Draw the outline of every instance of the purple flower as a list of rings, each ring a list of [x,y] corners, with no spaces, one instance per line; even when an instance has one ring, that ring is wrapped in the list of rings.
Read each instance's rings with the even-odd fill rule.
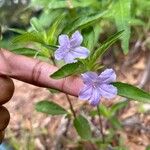
[[[70,63],[77,62],[76,58],[83,58],[81,59],[87,58],[89,54],[89,50],[87,48],[80,46],[83,40],[83,38],[79,31],[76,31],[76,32],[72,34],[71,38],[69,39],[68,35],[63,35],[63,34],[59,36],[59,45],[60,45],[58,49],[56,50],[54,55],[56,60],[63,60],[67,63]]]
[[[79,98],[84,100],[88,100],[91,105],[95,106],[99,104],[101,97],[103,97],[109,99],[114,98],[117,94],[117,88],[112,85],[111,84],[111,83],[116,81],[116,75],[113,69],[107,69],[104,71],[99,75],[97,73],[93,72],[87,72],[81,75],[83,80],[84,86],[82,90],[81,90],[79,94]]]

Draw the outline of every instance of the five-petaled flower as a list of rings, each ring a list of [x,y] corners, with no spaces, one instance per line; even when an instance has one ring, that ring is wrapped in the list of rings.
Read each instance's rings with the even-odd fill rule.
[[[76,58],[79,58],[84,59],[88,57],[89,55],[89,50],[87,48],[80,46],[83,40],[83,38],[79,31],[76,31],[76,32],[72,34],[71,38],[69,39],[68,35],[63,34],[59,36],[59,45],[60,45],[58,49],[56,50],[54,55],[56,60],[63,60],[67,63],[72,63],[77,62]]]
[[[114,98],[117,94],[117,88],[112,85],[111,84],[111,83],[116,81],[116,75],[113,69],[107,69],[104,71],[99,75],[97,73],[93,72],[87,72],[81,75],[83,80],[84,86],[81,90],[79,94],[79,98],[84,100],[88,100],[91,105],[96,106],[99,104],[101,97],[103,97],[109,99]]]

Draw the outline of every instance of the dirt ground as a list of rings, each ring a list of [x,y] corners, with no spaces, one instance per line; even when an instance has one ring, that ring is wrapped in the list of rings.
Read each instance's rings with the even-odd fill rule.
[[[61,105],[66,108],[69,107],[67,102],[63,93],[53,95],[46,89],[41,88],[37,87],[18,81],[14,80],[15,86],[15,91],[14,95],[12,99],[6,106],[10,112],[11,118],[9,125],[6,132],[6,137],[17,150],[26,150],[30,149],[45,150],[51,150],[56,149],[59,140],[64,141],[58,138],[63,127],[63,123],[65,122],[65,118],[60,116],[54,117],[48,116],[44,114],[35,111],[34,104],[41,100],[53,100]],[[124,122],[124,131],[119,133],[124,139],[124,143],[129,150],[144,150],[150,143],[150,104],[143,104],[136,102],[130,102],[128,108],[122,113],[120,117]],[[142,54],[138,54],[133,58],[136,60],[131,60],[132,54],[125,58],[122,56],[120,56],[118,61],[114,63],[113,67],[115,68],[118,76],[118,81],[126,82],[131,84],[138,85],[145,89],[150,91],[150,85],[147,78],[150,78],[144,76],[147,72],[147,60],[146,54],[144,51]],[[70,150],[75,148],[72,140],[77,136],[75,130],[70,127],[68,134],[71,145],[67,140],[66,149]],[[82,103],[75,98],[71,97],[74,105],[79,105]],[[146,113],[141,113],[140,106],[146,110]],[[109,66],[111,64],[104,59],[103,62]],[[112,103],[121,99],[118,96]]]

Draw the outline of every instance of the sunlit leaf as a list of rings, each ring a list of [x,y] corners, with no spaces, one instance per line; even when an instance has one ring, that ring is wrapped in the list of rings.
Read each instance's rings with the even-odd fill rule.
[[[20,34],[24,34],[26,32],[24,30],[15,28],[8,28],[8,30],[9,30],[16,33]]]
[[[129,49],[129,45],[130,33],[130,27],[131,11],[131,0],[118,0],[114,1],[113,7],[111,8],[113,8],[112,12],[109,13],[112,13],[112,17],[114,17],[118,31],[123,30],[124,30],[124,32],[122,36],[121,37],[121,45],[124,53],[127,54]]]
[[[56,19],[53,23],[49,28],[47,32],[47,42],[50,44],[56,44],[59,32],[63,29],[61,28],[63,28],[61,23],[64,17],[65,17],[65,13],[62,14],[58,17]]]
[[[41,24],[37,18],[35,17],[33,17],[30,21],[31,26],[32,26],[35,31],[40,32],[44,31],[44,30]]]

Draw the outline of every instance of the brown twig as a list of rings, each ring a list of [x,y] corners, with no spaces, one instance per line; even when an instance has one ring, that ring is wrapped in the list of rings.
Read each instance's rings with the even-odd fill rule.
[[[97,105],[97,110],[99,118],[100,131],[102,136],[102,140],[104,144],[105,142],[105,136],[103,130],[103,126],[100,112],[99,107]]]
[[[67,99],[70,106],[70,109],[74,117],[75,118],[76,118],[76,114],[73,107],[70,99],[68,95],[66,94],[65,94]]]

